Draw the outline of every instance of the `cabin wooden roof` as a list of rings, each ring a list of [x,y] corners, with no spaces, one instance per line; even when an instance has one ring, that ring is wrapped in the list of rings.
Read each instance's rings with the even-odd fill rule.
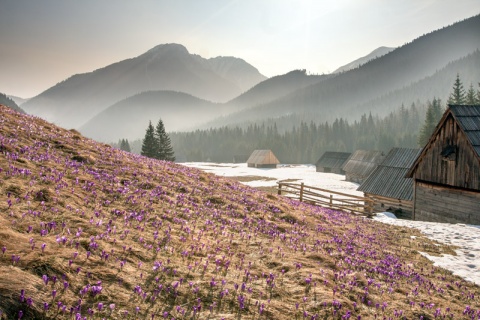
[[[472,147],[474,153],[480,162],[480,105],[449,105],[442,118],[437,125],[429,140],[407,173],[408,177],[413,177],[413,174],[424,155],[428,151],[428,147],[436,136],[444,124],[447,118],[451,115],[464,133],[469,143]]]
[[[279,164],[280,162],[271,150],[254,150],[250,156],[247,161],[248,164]]]
[[[364,177],[368,177],[378,165],[380,163],[384,160],[385,156],[383,152],[379,151],[357,150],[349,157],[348,161],[344,164],[343,169],[346,173],[350,173]]]
[[[316,166],[322,167],[333,168],[342,168],[348,159],[351,155],[351,153],[345,152],[333,152],[327,151],[320,157],[316,164]]]
[[[392,148],[385,158],[377,167],[359,187],[357,190],[366,193],[394,199],[411,200],[413,199],[413,179],[404,177],[417,157],[420,153],[421,149],[398,148]]]

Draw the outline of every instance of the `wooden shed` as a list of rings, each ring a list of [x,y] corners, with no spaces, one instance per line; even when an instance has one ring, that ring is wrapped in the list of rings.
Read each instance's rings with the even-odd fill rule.
[[[375,211],[389,211],[408,216],[411,214],[413,206],[413,179],[404,177],[421,151],[421,149],[398,148],[392,148],[385,158],[360,186],[356,190],[364,192],[365,196],[373,198]]]
[[[364,182],[365,180],[384,159],[385,157],[384,153],[380,151],[357,150],[350,156],[348,160],[343,167],[347,181],[355,182],[360,184]]]
[[[426,145],[410,169],[407,176],[414,179],[415,186],[413,216],[415,220],[456,223],[480,224],[480,106],[450,105],[445,112]]]
[[[250,156],[247,161],[248,167],[263,168],[276,168],[277,164],[281,163],[280,162],[271,150],[255,150]]]
[[[345,174],[342,168],[348,159],[351,155],[351,153],[343,152],[331,152],[327,151],[322,155],[316,163],[316,172],[323,172],[330,173]]]

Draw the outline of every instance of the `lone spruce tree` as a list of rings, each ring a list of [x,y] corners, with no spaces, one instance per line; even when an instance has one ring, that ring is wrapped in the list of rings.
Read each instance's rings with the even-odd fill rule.
[[[152,158],[157,158],[158,150],[158,141],[156,137],[155,136],[154,128],[150,120],[148,127],[147,127],[145,136],[143,140],[141,152],[141,155]]]
[[[456,79],[454,83],[453,90],[451,94],[448,99],[447,103],[453,105],[461,105],[465,104],[466,100],[466,95],[465,90],[461,81],[458,72],[457,75]]]
[[[175,161],[174,151],[173,150],[170,139],[167,133],[166,133],[164,125],[162,120],[160,119],[157,124],[155,131],[155,137],[158,143],[157,154],[156,158],[162,160],[171,161]]]

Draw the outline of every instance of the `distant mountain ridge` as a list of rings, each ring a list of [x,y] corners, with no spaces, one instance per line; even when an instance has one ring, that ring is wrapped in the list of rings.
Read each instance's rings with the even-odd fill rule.
[[[239,95],[244,91],[267,78],[259,73],[257,69],[251,66],[243,60],[231,57],[223,57],[216,59],[205,59],[197,55],[190,54],[184,46],[177,44],[163,44],[155,47],[137,57],[115,63],[88,73],[74,75],[21,105],[27,112],[42,117],[65,127],[79,127],[91,118],[116,102],[139,93],[154,90],[166,90],[183,92],[212,101],[227,101]]]
[[[332,121],[336,118],[341,117],[351,120],[359,118],[362,114],[371,111],[366,109],[367,103],[391,92],[403,88],[432,75],[451,62],[465,57],[480,49],[480,15],[470,18],[422,36],[407,44],[394,50],[383,56],[368,62],[357,68],[338,74],[318,83],[297,90],[278,99],[222,118],[216,125],[235,124],[253,119],[260,121],[281,117],[292,114],[305,115],[310,119],[313,117],[322,121]],[[382,112],[387,114],[399,105],[384,105]],[[480,79],[480,70],[470,70],[477,75],[473,78]],[[416,97],[410,97],[403,102],[408,103],[415,101]],[[451,83],[453,83],[457,72],[452,72]]]
[[[390,47],[385,47],[383,46],[376,49],[367,55],[363,57],[357,59],[345,65],[338,68],[334,71],[332,73],[334,74],[351,70],[360,66],[372,60],[387,54],[395,49],[396,48]]]
[[[243,92],[251,88],[256,84],[267,79],[267,77],[261,75],[257,69],[242,59],[236,57],[232,57],[218,56],[220,57],[211,58],[207,60],[212,69],[218,74],[229,81],[233,83],[243,91]]]
[[[283,75],[276,76],[259,83],[246,92],[232,100],[226,103],[230,110],[237,111],[260,104],[270,102],[297,90],[319,82],[331,77],[331,75],[307,75],[306,70],[294,70]]]
[[[190,130],[195,125],[199,125],[221,114],[222,112],[222,105],[203,100],[182,92],[166,91],[150,91],[138,94],[118,102],[103,111],[78,129],[83,133],[99,141],[110,142],[117,141],[120,137],[132,140],[137,139],[144,136],[149,121],[156,124],[159,119],[162,119],[168,131],[173,131]]]

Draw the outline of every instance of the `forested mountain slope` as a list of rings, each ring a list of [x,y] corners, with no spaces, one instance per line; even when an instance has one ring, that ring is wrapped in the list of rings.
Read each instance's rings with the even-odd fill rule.
[[[343,117],[351,120],[360,118],[360,114],[371,111],[364,105],[369,101],[375,100],[394,91],[399,90],[421,80],[431,76],[451,63],[472,54],[480,48],[480,14],[473,17],[420,37],[410,43],[404,45],[377,59],[371,61],[355,69],[342,73],[313,85],[299,89],[286,96],[240,113],[235,114],[228,118],[221,119],[223,124],[279,117],[290,114],[303,114],[326,120],[332,120],[338,117]],[[398,106],[394,105],[383,105],[383,112],[388,113]],[[407,104],[420,98],[414,95],[405,98]],[[459,70],[454,70],[450,76],[453,82]],[[429,86],[443,88],[439,83],[430,82]],[[478,75],[480,71],[474,69],[467,72]]]

